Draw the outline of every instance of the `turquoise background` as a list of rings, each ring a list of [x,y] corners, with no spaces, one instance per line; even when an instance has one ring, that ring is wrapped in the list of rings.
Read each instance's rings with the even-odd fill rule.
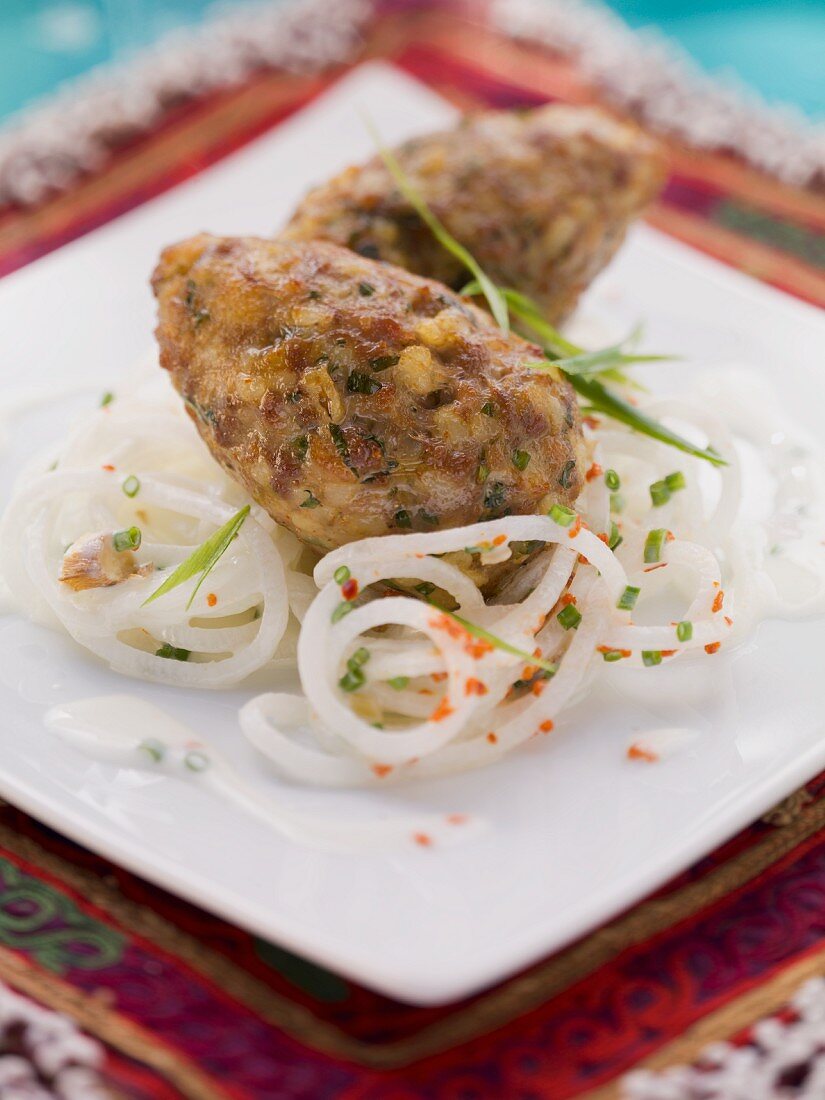
[[[655,25],[685,47],[709,72],[734,72],[770,100],[795,103],[813,118],[825,119],[825,0],[631,0],[611,0],[611,5],[634,27]],[[193,23],[216,6],[214,0],[0,0],[0,117],[5,116],[94,65],[113,58],[124,58],[174,27]],[[234,0],[222,0],[221,9],[231,8]]]

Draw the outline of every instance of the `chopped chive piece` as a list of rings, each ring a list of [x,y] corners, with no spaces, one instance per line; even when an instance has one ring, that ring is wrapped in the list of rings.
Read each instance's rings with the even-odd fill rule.
[[[395,525],[398,527],[407,528],[411,528],[412,524],[410,513],[405,509],[400,509],[394,514]]]
[[[431,595],[435,590],[436,586],[431,582],[422,582],[414,586],[416,591],[425,596]]]
[[[476,473],[476,479],[477,483],[482,484],[487,480],[490,472],[489,467],[483,463],[479,463]]]
[[[139,491],[140,487],[140,481],[135,475],[131,475],[123,481],[121,488],[124,494],[131,498],[135,497]]]
[[[210,763],[209,758],[206,754],[200,751],[190,751],[185,754],[183,762],[186,768],[194,772],[200,772],[204,771],[208,768]]]
[[[370,657],[370,651],[365,647],[359,647],[347,661],[347,667],[351,672],[359,669],[369,661]]]
[[[605,483],[608,489],[612,492],[616,492],[620,488],[621,484],[619,476],[615,470],[611,468],[606,471],[604,477]]]
[[[670,490],[665,480],[660,480],[651,484],[649,488],[652,503],[654,507],[662,506],[669,501],[671,494]]]
[[[348,376],[346,388],[348,393],[355,393],[367,395],[372,395],[382,389],[382,384],[365,372],[353,371]]]
[[[520,450],[514,450],[512,454],[512,461],[514,466],[521,471],[525,470],[529,463],[531,458],[530,454],[528,452]]]
[[[611,521],[611,525],[608,543],[608,547],[612,551],[616,549],[623,542],[623,538],[615,521]]]
[[[359,668],[354,669],[349,669],[339,681],[339,687],[346,692],[353,692],[362,687],[365,682],[365,677],[363,673]]]
[[[440,520],[438,516],[422,508],[420,509],[418,514],[421,521],[432,526],[437,526],[440,524]]]
[[[387,681],[387,684],[396,691],[400,691],[405,689],[409,682],[409,677],[405,676],[397,676]]]
[[[652,667],[661,664],[662,660],[662,655],[661,651],[651,650],[653,651],[642,651],[642,660],[645,667]]]
[[[627,586],[618,601],[616,605],[618,609],[629,611],[633,610],[640,592],[640,588],[633,586]]]
[[[559,623],[565,630],[576,629],[582,620],[582,615],[572,603],[565,606],[556,616]]]
[[[496,415],[496,410],[495,406],[492,402],[488,401],[481,408],[481,412],[488,417],[492,417]]]
[[[564,527],[569,527],[577,516],[574,510],[554,502],[549,513],[550,518],[558,525]]]
[[[572,459],[565,462],[558,479],[559,484],[564,488],[568,488],[572,485],[574,478],[574,472],[576,465],[576,461]]]
[[[611,494],[610,501],[610,511],[620,515],[624,509],[626,501],[622,494],[617,492]]]
[[[334,571],[334,579],[337,584],[341,585],[349,579],[351,575],[350,569],[345,565],[341,565]]]
[[[649,532],[646,539],[644,547],[644,562],[647,564],[656,563],[661,560],[661,554],[667,535],[667,529],[654,529]]]
[[[184,662],[188,660],[192,652],[184,648],[175,647],[168,643],[164,643],[155,653],[155,656]]]
[[[372,296],[375,292],[375,287],[371,284],[367,282],[360,282],[358,289],[360,295],[366,297]]]
[[[354,606],[352,602],[348,601],[342,601],[334,610],[331,617],[331,621],[333,624],[338,622],[347,614],[352,611]]]
[[[138,750],[145,753],[155,762],[160,762],[166,754],[166,747],[160,740],[153,738],[149,738],[142,741],[138,746]]]
[[[686,488],[686,480],[683,471],[677,471],[666,476],[664,480],[667,487],[671,493]]]
[[[689,621],[682,621],[677,624],[676,632],[678,640],[683,642],[691,640],[693,635],[693,624]]]
[[[321,505],[321,501],[309,490],[303,490],[307,495],[307,499],[301,503],[300,507],[302,508],[313,509]]]
[[[616,649],[611,650],[606,650],[602,653],[604,661],[610,663],[621,660],[626,655],[623,651]]]
[[[103,408],[107,406],[112,403],[115,398],[115,394],[110,391],[105,391],[102,396],[100,403],[100,407]]]
[[[141,532],[139,528],[134,526],[128,529],[113,533],[113,543],[115,551],[120,552],[128,550],[135,550],[140,547],[142,538]]]
[[[369,360],[369,365],[374,372],[379,372],[395,365],[399,362],[399,355],[384,355]]]

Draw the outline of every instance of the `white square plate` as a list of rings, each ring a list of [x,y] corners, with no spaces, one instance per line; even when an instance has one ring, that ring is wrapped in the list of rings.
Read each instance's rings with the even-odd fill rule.
[[[101,666],[67,639],[13,615],[0,620],[0,794],[61,831],[162,886],[350,977],[406,1001],[433,1003],[467,995],[559,947],[627,906],[739,829],[825,766],[825,679],[822,674],[824,622],[768,622],[745,644],[682,676],[679,717],[700,734],[690,748],[652,767],[625,758],[627,742],[642,730],[673,723],[675,670],[657,669],[658,699],[638,691],[640,673],[630,673],[606,703],[581,702],[559,722],[556,734],[484,771],[377,793],[306,791],[279,785],[241,737],[235,713],[249,691],[197,694],[125,680]],[[272,232],[308,186],[372,151],[359,111],[366,108],[388,141],[450,121],[454,110],[429,91],[390,67],[372,63],[355,72],[294,119],[201,176],[7,279],[0,285],[1,381],[7,393],[74,379],[110,389],[150,346],[154,310],[146,280],[161,246],[202,229],[224,234]],[[791,412],[809,429],[821,430],[825,409],[819,360],[825,344],[825,319],[819,314],[651,231],[639,227],[609,271],[588,294],[584,310],[627,326],[646,318],[650,342],[699,361],[739,360],[779,382]],[[45,729],[43,712],[60,701],[116,692],[137,693],[178,717],[223,751],[264,792],[288,805],[345,817],[420,807],[478,813],[492,825],[483,838],[446,850],[403,850],[391,855],[329,855],[291,844],[206,791],[168,776],[91,761]],[[39,442],[64,431],[73,414],[90,404],[89,394],[15,424],[1,484],[7,495],[13,473]]]

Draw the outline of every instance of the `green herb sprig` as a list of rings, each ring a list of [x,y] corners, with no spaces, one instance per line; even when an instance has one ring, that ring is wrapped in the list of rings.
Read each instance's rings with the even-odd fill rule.
[[[527,296],[513,289],[499,287],[492,281],[472,254],[452,236],[433,212],[407,176],[392,151],[384,145],[373,124],[367,120],[367,125],[384,163],[401,192],[441,245],[465,266],[474,278],[460,292],[466,296],[483,295],[495,320],[504,331],[509,331],[511,314],[529,326],[538,337],[549,363],[565,372],[576,390],[586,398],[593,410],[617,420],[635,431],[718,466],[727,464],[713,449],[700,448],[640,411],[604,386],[599,378],[627,384],[629,380],[621,371],[621,366],[678,359],[678,356],[636,354],[625,349],[636,337],[636,331],[623,342],[589,352],[566,339],[543,316],[538,306]],[[554,369],[542,361],[524,364],[534,370]]]
[[[496,321],[504,331],[509,331],[509,316],[507,304],[501,291],[483,270],[469,251],[454,238],[435,215],[406,175],[393,152],[385,146],[372,122],[367,119],[367,125],[381,158],[399,190],[431,231],[440,244],[471,272],[478,284],[480,293],[484,296]]]
[[[141,605],[145,606],[183,584],[190,579],[201,574],[186,605],[186,610],[190,609],[199,589],[239,532],[250,511],[250,505],[245,505],[228,521],[208,538],[183,562],[173,572]]]

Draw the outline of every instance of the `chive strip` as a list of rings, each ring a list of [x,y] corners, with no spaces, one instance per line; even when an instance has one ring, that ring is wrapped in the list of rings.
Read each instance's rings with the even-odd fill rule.
[[[221,527],[201,544],[140,606],[145,606],[199,574],[201,574],[186,604],[186,610],[190,609],[200,587],[237,535],[250,511],[250,505],[245,505]]]
[[[558,666],[552,663],[548,662],[514,646],[484,628],[461,617],[452,612],[439,608],[440,613],[444,614],[460,624],[469,634],[486,642],[494,648],[520,658],[527,664],[540,668],[551,676],[556,673]]]
[[[678,623],[676,630],[677,637],[679,641],[683,642],[691,640],[693,635],[693,624],[689,621],[682,621]]]
[[[623,651],[616,649],[603,651],[603,661],[610,663],[623,659],[625,655]]]
[[[646,538],[644,549],[644,562],[647,564],[658,563],[661,559],[661,554],[668,533],[666,529],[654,529],[649,532]]]
[[[604,479],[606,486],[611,492],[615,492],[619,490],[621,486],[621,482],[618,473],[612,468],[606,471],[604,475]]]
[[[616,607],[621,610],[630,611],[634,609],[640,592],[640,588],[635,586],[627,586],[617,602]]]
[[[677,471],[669,474],[665,477],[664,481],[667,486],[668,490],[672,493],[685,488],[686,486],[685,474],[681,471]]]
[[[184,648],[175,647],[168,643],[164,643],[159,649],[155,651],[155,656],[157,657],[185,662],[190,658],[191,651]]]
[[[661,651],[652,650],[654,651],[642,651],[642,660],[645,667],[651,667],[659,665],[662,663],[662,655]]]
[[[566,630],[573,629],[577,629],[582,620],[582,615],[574,605],[570,603],[563,608],[556,616],[558,623]]]
[[[335,581],[338,585],[342,585],[350,578],[351,574],[349,568],[345,565],[340,565],[335,571],[333,576]]]
[[[127,497],[134,498],[140,490],[140,480],[134,475],[129,475],[122,483],[121,489]]]
[[[706,460],[715,466],[724,466],[728,463],[717,453],[710,448],[702,449],[645,414],[609,390],[594,378],[586,378],[574,375],[570,377],[571,382],[578,393],[585,397],[597,412],[611,417],[638,432],[690,455]]]
[[[129,550],[135,550],[140,547],[142,539],[142,535],[139,528],[134,526],[128,529],[113,533],[113,545],[116,552],[123,552]]]
[[[550,509],[549,516],[557,525],[564,527],[570,527],[576,517],[576,512],[566,506],[554,503]]]
[[[367,119],[367,126],[386,167],[401,192],[440,244],[471,272],[484,296],[497,323],[505,332],[509,332],[509,316],[507,304],[501,291],[485,272],[469,251],[452,236],[432,211],[409,179],[392,151],[384,145],[374,125]]]
[[[659,507],[664,505],[670,500],[671,494],[670,490],[665,480],[660,480],[653,483],[649,486],[649,491],[653,507]]]
[[[409,685],[409,677],[405,676],[397,676],[386,681],[389,686],[396,691],[404,690]]]

